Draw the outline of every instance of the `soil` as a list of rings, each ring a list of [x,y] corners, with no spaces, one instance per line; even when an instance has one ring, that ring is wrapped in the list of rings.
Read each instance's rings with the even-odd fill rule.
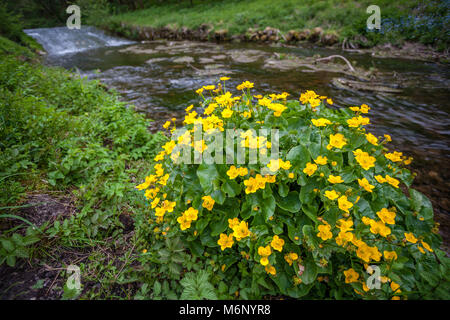
[[[78,265],[91,256],[94,251],[102,251],[102,259],[113,260],[119,270],[123,262],[119,260],[129,248],[125,245],[130,241],[124,241],[125,246],[110,243],[103,248],[98,247],[92,248],[71,248],[52,246],[51,240],[44,240],[47,253],[45,259],[36,258],[27,260],[21,259],[17,260],[15,268],[4,264],[0,266],[0,300],[60,300],[63,295],[63,287],[67,279],[66,267],[70,265]],[[14,212],[14,214],[23,217],[37,226],[41,226],[46,222],[52,223],[57,220],[61,221],[76,213],[76,208],[71,197],[66,195],[46,194],[29,194],[21,205],[31,205]],[[124,239],[128,239],[134,234],[134,222],[131,216],[123,214],[119,218],[123,226]],[[82,282],[84,292],[100,289],[100,283],[91,281]],[[18,224],[18,220],[12,219],[3,219],[0,229],[8,229]],[[116,284],[113,288],[111,295],[122,296],[124,291],[122,285]],[[125,284],[129,292],[137,292],[138,288],[137,284]]]

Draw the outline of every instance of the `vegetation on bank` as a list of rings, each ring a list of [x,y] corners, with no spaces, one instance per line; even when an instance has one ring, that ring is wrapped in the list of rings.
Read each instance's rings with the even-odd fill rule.
[[[60,260],[64,252],[90,252],[89,263],[80,265],[84,284],[91,279],[102,285],[100,289],[83,288],[85,297],[109,298],[112,294],[111,288],[130,276],[128,268],[136,257],[136,245],[133,233],[126,235],[122,217],[128,218],[145,205],[134,189],[134,184],[148,172],[156,148],[165,138],[159,134],[152,134],[148,131],[149,121],[118,99],[117,93],[108,91],[96,81],[89,81],[62,69],[45,67],[28,59],[37,59],[30,50],[0,37],[0,261],[0,265],[18,267],[26,265],[27,259],[32,267],[46,264],[65,268],[68,261]],[[30,206],[29,197],[47,195],[57,200],[62,196],[75,205],[75,212],[56,218],[55,222],[36,216],[39,224],[31,222],[23,213]],[[107,258],[100,252],[121,245],[127,254]],[[65,297],[79,296],[80,292],[72,292],[65,287]],[[124,265],[119,275],[119,269],[111,263]],[[106,273],[98,274],[100,269]]]
[[[431,44],[441,49],[448,48],[448,36],[441,31],[449,29],[449,3],[444,1],[391,1],[387,0],[369,1],[348,1],[328,0],[324,1],[304,0],[289,0],[283,1],[261,0],[253,0],[241,1],[236,0],[218,1],[195,1],[191,7],[186,1],[165,1],[161,3],[150,3],[146,9],[128,12],[112,16],[108,19],[101,19],[97,16],[87,17],[88,21],[108,27],[111,23],[124,23],[133,26],[166,27],[177,28],[186,27],[194,30],[204,23],[212,26],[214,30],[227,30],[230,35],[241,35],[246,33],[249,28],[261,30],[269,26],[278,29],[283,33],[294,30],[312,29],[319,26],[327,33],[337,33],[341,41],[346,38],[353,39],[362,46],[372,46],[379,43],[389,42],[397,44],[405,40],[420,42],[426,44]],[[369,16],[366,12],[366,8],[373,4],[379,5],[381,12],[381,31],[369,31],[366,27],[366,21]],[[83,1],[86,11],[89,16],[89,8],[88,1]],[[109,11],[105,10],[102,15],[107,15]]]

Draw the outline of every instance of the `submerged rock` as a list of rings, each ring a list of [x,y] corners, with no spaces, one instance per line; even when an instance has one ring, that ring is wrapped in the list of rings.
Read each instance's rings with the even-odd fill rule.
[[[174,63],[192,63],[196,60],[192,57],[188,56],[182,56],[184,57],[179,57],[173,60]]]

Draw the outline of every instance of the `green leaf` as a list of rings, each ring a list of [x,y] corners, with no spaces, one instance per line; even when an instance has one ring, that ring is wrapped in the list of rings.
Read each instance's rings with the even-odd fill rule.
[[[301,168],[303,168],[310,159],[310,156],[308,150],[305,146],[301,145],[298,145],[290,150],[287,155],[286,158],[288,160],[293,164],[291,165],[297,166]]]
[[[318,271],[317,265],[315,264],[314,260],[311,256],[310,258],[305,260],[305,269],[301,277],[303,283],[306,285],[313,283],[317,277]]]
[[[157,296],[160,295],[162,287],[160,282],[156,280],[153,287],[153,295]]]
[[[213,187],[214,180],[218,179],[219,178],[219,174],[215,165],[216,164],[207,164],[201,163],[203,164],[200,164],[197,170],[197,175],[199,179],[201,185],[203,189],[206,194],[211,194],[214,188]]]
[[[418,191],[413,189],[410,189],[411,200],[413,209],[420,213],[420,217],[421,216],[426,220],[431,219],[433,216],[433,212],[432,205],[429,199],[424,195]]]
[[[263,214],[265,221],[269,221],[267,220],[273,215],[275,210],[276,204],[275,198],[271,195],[271,196],[267,198],[262,200],[262,203],[261,210]]]
[[[277,205],[281,208],[292,213],[295,213],[299,211],[301,207],[301,203],[299,200],[299,196],[297,191],[292,191],[294,192],[289,192],[289,193],[286,197],[277,199]]]

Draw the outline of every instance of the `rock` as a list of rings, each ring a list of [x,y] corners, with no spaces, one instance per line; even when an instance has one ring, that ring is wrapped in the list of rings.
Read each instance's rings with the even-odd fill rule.
[[[185,57],[180,57],[173,60],[174,63],[193,63],[195,61],[193,57],[187,56],[183,56]]]
[[[199,62],[203,64],[210,64],[215,62],[215,60],[211,58],[203,58],[203,57],[199,59]]]
[[[309,29],[305,29],[303,30],[298,33],[298,40],[301,41],[308,39],[311,34],[311,31]]]
[[[225,55],[215,55],[210,57],[212,58],[210,59],[218,60],[222,60],[227,58],[227,56]]]
[[[264,52],[259,50],[244,50],[240,49],[242,50],[232,50],[228,52],[233,60],[239,63],[251,63],[256,61],[268,54]]]
[[[311,42],[315,42],[319,41],[323,33],[323,29],[319,27],[317,27],[313,29],[308,39]]]
[[[214,32],[214,36],[215,40],[220,41],[226,40],[228,35],[228,30],[224,29],[222,29]]]
[[[298,31],[294,30],[290,30],[286,35],[286,41],[289,42],[296,42],[296,41],[300,40],[299,33]]]
[[[333,33],[328,33],[323,35],[322,35],[321,39],[321,43],[325,45],[330,46],[335,44],[339,41],[338,36],[337,34]]]

